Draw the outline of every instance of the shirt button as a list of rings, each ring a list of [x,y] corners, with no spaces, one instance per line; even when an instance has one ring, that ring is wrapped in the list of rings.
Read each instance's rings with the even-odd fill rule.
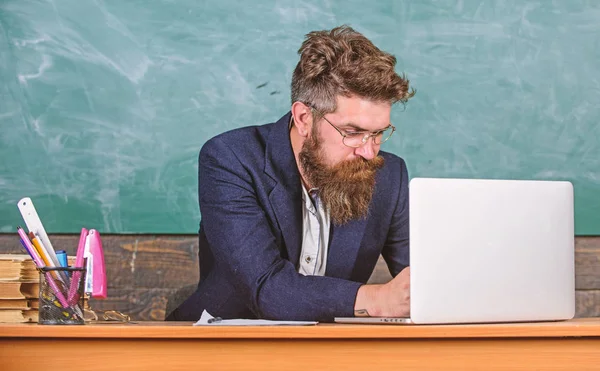
[[[306,256],[305,259],[306,263],[310,263],[312,260],[313,259],[309,256]]]

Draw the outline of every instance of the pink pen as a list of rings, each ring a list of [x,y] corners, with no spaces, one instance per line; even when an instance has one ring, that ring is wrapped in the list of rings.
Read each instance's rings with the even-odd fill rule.
[[[86,239],[88,234],[88,230],[86,228],[82,228],[79,241],[78,248],[76,254],[75,268],[83,268],[84,262],[84,254]],[[71,280],[71,284],[69,288],[68,297],[68,303],[75,304],[79,299],[78,290],[79,282],[81,278],[81,271],[75,271]]]
[[[24,230],[20,227],[17,228],[18,233],[25,245],[27,250],[34,260],[35,263],[38,268],[46,267],[32,244]],[[69,308],[70,306],[67,301],[60,289],[58,287],[52,276],[49,272],[45,272],[46,278],[50,286],[54,292],[57,298],[61,304],[64,308]]]

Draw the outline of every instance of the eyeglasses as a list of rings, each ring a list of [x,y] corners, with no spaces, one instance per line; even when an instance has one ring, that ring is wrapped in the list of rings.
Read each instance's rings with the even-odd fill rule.
[[[343,130],[339,128],[323,116],[325,115],[311,105],[308,105],[311,109],[320,114],[322,118],[334,128],[343,138],[343,144],[349,147],[358,148],[366,144],[369,138],[373,138],[373,144],[380,145],[388,140],[392,135],[396,129],[391,123],[387,128],[373,132],[363,131],[351,131]]]

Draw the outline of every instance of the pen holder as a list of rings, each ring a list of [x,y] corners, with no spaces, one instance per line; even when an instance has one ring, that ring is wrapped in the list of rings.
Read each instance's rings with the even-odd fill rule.
[[[40,281],[39,302],[39,319],[37,323],[47,325],[80,325],[84,324],[83,310],[84,308],[84,284],[86,273],[86,268],[57,267],[53,268],[48,267],[38,268]]]

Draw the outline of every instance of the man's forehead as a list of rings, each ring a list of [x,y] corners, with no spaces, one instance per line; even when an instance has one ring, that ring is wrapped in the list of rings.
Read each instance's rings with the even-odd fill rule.
[[[376,102],[356,97],[338,97],[337,104],[337,109],[332,113],[340,117],[357,124],[364,122],[385,121],[389,121],[391,113],[391,104],[387,102]]]
[[[342,128],[348,128],[356,130],[373,131],[382,130],[386,128],[390,125],[390,114],[372,113],[367,111],[353,112],[344,112],[340,111],[333,114],[332,115],[335,119],[338,126]]]

